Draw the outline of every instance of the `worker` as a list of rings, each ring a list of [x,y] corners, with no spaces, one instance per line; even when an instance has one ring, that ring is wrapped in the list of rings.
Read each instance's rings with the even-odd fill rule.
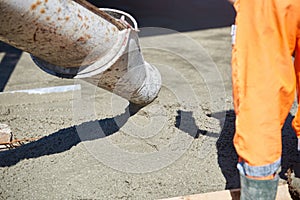
[[[241,179],[241,199],[260,199],[267,200],[275,199],[279,178],[276,173],[279,168],[281,163],[282,143],[281,130],[295,98],[296,89],[300,100],[300,0],[235,0],[228,0],[234,3],[234,7],[236,11],[236,21],[233,31],[232,68],[232,76],[234,107],[236,115],[236,132],[233,142],[239,157],[238,167]],[[292,124],[298,138],[298,151],[300,151],[300,106]]]

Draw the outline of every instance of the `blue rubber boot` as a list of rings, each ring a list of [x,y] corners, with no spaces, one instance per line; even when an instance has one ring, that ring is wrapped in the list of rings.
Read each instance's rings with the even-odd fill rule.
[[[241,185],[241,200],[275,200],[277,192],[279,178],[277,175],[274,179],[270,180],[259,180],[251,179],[242,174],[240,175]]]

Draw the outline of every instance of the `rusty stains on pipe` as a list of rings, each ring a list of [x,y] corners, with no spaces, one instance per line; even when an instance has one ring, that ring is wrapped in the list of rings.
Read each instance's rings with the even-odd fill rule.
[[[22,50],[29,52],[35,56],[56,65],[66,67],[76,67],[84,65],[89,65],[97,60],[102,56],[108,53],[118,39],[118,28],[110,22],[75,2],[70,0],[43,0],[0,0],[0,40],[5,42]],[[104,46],[92,55],[90,54],[93,49],[100,45]],[[108,34],[109,41],[104,38]],[[86,58],[89,54],[89,59]]]
[[[161,77],[159,72],[155,67],[144,61],[139,44],[137,24],[133,17],[122,11],[111,9],[104,9],[96,14],[87,9],[88,5],[84,7],[73,1],[69,0],[53,0],[49,1],[33,0],[0,0],[0,40],[30,53],[35,63],[43,70],[56,76],[67,78],[74,78],[83,79],[95,85],[118,95],[136,104],[145,105],[151,102],[156,98],[161,87]],[[128,21],[124,20],[127,16]]]
[[[103,11],[99,10],[97,7],[90,3],[85,0],[72,0],[74,1],[91,11],[96,14],[110,22],[116,26],[119,30],[123,30],[127,28],[125,24],[124,24],[112,17],[108,14]]]

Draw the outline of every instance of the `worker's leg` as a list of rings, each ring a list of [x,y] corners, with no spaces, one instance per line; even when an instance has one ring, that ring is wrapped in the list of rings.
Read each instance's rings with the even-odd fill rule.
[[[281,152],[282,148],[281,139],[281,128],[288,114],[294,99],[295,87],[295,79],[294,68],[291,57],[295,44],[294,34],[290,34],[290,29],[294,29],[298,26],[294,18],[298,15],[299,5],[296,9],[294,4],[299,4],[297,0],[289,0],[285,1],[277,0],[255,0],[249,1],[240,0],[235,5],[237,12],[237,16],[236,21],[237,25],[236,42],[233,49],[232,67],[234,100],[236,115],[236,132],[234,140],[234,144],[240,159],[239,168],[241,175],[242,199],[247,199],[246,195],[256,199],[265,198],[270,199],[275,198],[278,178],[274,176],[281,163]],[[271,179],[269,180],[258,180],[260,179]]]
[[[298,106],[299,104],[300,102],[300,26],[298,32],[297,46],[296,44],[295,54],[295,58],[294,62],[296,75],[297,83],[297,88],[298,102]],[[300,106],[299,106],[298,107],[298,110],[293,121],[293,127],[297,135],[298,139],[298,151],[300,151]]]
[[[300,28],[299,26],[298,35],[299,36],[298,38],[295,53],[295,62],[294,60],[295,65],[295,69],[297,81],[297,85],[298,105],[298,110],[293,121],[293,127],[295,131],[298,138],[298,156],[296,162],[292,164],[294,165],[292,167],[294,171],[294,175],[295,175],[292,179],[290,187],[294,187],[293,188],[295,191],[295,196],[296,194],[296,190],[298,193],[298,197],[300,197],[300,107],[299,103],[300,99],[300,55]]]

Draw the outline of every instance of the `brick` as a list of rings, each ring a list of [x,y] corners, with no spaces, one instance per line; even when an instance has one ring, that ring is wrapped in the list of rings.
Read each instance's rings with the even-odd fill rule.
[[[9,126],[5,124],[0,124],[0,143],[5,143],[10,142],[12,138],[12,134],[11,130]]]

